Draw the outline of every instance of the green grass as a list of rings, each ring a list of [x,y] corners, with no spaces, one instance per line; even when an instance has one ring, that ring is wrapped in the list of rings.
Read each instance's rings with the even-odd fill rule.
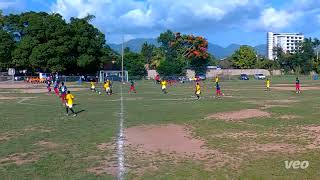
[[[214,98],[214,85],[212,81],[208,81],[202,84],[202,99],[198,101],[190,99],[193,95],[194,89],[193,84],[180,84],[175,87],[169,87],[167,96],[161,93],[159,86],[150,81],[140,81],[136,83],[138,94],[127,94],[128,85],[124,85],[124,104],[125,118],[124,127],[130,127],[144,125],[175,124],[187,125],[193,128],[193,135],[205,140],[208,149],[215,149],[242,159],[237,168],[227,165],[208,170],[201,161],[186,159],[182,160],[178,163],[171,163],[170,159],[159,164],[157,170],[144,172],[138,176],[134,174],[134,167],[129,170],[126,175],[126,179],[317,179],[319,175],[320,161],[317,150],[306,150],[292,154],[282,153],[260,152],[256,153],[242,152],[239,147],[252,143],[264,144],[281,142],[303,146],[309,142],[302,138],[289,139],[285,135],[296,132],[297,138],[301,132],[296,130],[297,126],[320,125],[319,118],[320,91],[305,91],[301,94],[296,94],[292,91],[264,91],[264,81],[251,80],[247,81],[232,80],[221,82],[222,91],[227,95],[233,96],[219,99]],[[120,105],[120,95],[119,91],[121,84],[115,82],[114,89],[115,95],[108,97],[104,95],[99,96],[87,90],[73,93],[76,97],[74,110],[82,112],[76,117],[65,116],[65,111],[58,98],[53,95],[41,94],[22,94],[12,90],[0,89],[0,97],[6,96],[23,97],[29,96],[36,97],[26,100],[21,103],[21,99],[5,100],[0,100],[0,175],[0,179],[114,179],[114,176],[106,174],[96,175],[86,170],[100,164],[101,159],[114,156],[114,152],[108,151],[102,151],[97,148],[98,144],[112,142],[118,133]],[[286,100],[293,99],[298,102],[288,103],[289,107],[274,107],[264,110],[273,114],[269,117],[261,118],[252,118],[239,122],[228,122],[220,120],[205,119],[208,115],[219,112],[232,111],[251,108],[259,108],[263,103],[275,100]],[[17,153],[32,153],[37,154],[37,160],[20,165],[1,161],[10,155]],[[286,170],[284,164],[285,160],[307,160],[311,163],[307,170]],[[216,135],[227,133],[239,133],[244,132],[256,133],[258,137],[254,138],[241,137],[234,139],[226,137],[222,138]],[[294,84],[294,77],[272,77],[272,85],[279,84]],[[39,141],[53,142],[60,145],[54,148],[48,148],[37,145]],[[301,84],[311,86],[320,85],[319,81],[312,81],[310,77],[305,77]],[[278,119],[282,115],[297,115],[298,119],[284,120]],[[281,136],[273,137],[265,135],[276,131]],[[88,159],[88,156],[102,157],[100,160]],[[10,139],[5,140],[1,137],[10,134]],[[136,164],[141,165],[146,162],[136,160]],[[254,100],[258,103],[249,103]],[[275,101],[273,104],[282,104]],[[127,161],[134,160],[128,157]],[[133,165],[135,162],[126,162]]]

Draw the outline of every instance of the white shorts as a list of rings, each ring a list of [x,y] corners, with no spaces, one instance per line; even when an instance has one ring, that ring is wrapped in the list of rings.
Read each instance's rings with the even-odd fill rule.
[[[66,103],[66,107],[71,108],[74,106],[71,104]]]
[[[166,88],[166,86],[162,86],[162,90],[165,90]]]
[[[106,92],[110,92],[110,88],[106,88]]]

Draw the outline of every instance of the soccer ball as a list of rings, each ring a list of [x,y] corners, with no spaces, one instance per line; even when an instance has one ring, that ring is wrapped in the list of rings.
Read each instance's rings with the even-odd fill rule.
[[[101,92],[99,92],[99,95],[101,95]]]

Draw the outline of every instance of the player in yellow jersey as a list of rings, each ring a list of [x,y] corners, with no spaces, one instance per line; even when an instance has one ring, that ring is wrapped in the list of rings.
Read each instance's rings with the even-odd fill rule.
[[[92,92],[96,92],[95,82],[92,80],[90,82],[91,87],[90,88]]]
[[[162,80],[161,83],[161,88],[163,93],[166,94],[167,94],[167,81],[166,80]]]
[[[219,83],[219,77],[217,75],[215,78],[215,83]]]
[[[195,96],[196,94],[198,101],[200,99],[201,89],[200,85],[197,81],[196,85]]]
[[[271,81],[267,78],[266,81],[266,90],[269,91],[270,91],[270,85]]]
[[[104,88],[107,94],[110,95],[110,84],[109,80],[108,80],[104,82]]]
[[[69,109],[73,114],[73,116],[77,116],[77,115],[74,111],[72,107],[73,107],[73,103],[74,97],[69,90],[68,92],[67,90],[67,94],[65,98],[66,102],[66,107],[67,117],[69,114]]]

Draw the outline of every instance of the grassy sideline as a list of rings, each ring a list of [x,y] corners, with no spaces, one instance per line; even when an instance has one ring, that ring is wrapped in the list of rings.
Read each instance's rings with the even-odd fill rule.
[[[319,115],[320,90],[312,90],[304,91],[300,94],[294,94],[294,77],[286,78],[273,78],[271,87],[280,84],[292,84],[292,91],[275,90],[264,92],[264,81],[251,80],[247,81],[221,81],[222,91],[228,96],[220,99],[213,98],[214,93],[212,81],[206,81],[202,86],[202,99],[198,101],[192,100],[194,89],[193,84],[181,84],[174,87],[169,87],[167,95],[161,94],[159,86],[150,81],[140,81],[136,82],[137,94],[124,93],[125,126],[130,127],[143,125],[174,124],[186,125],[193,127],[192,132],[194,136],[203,139],[208,147],[214,149],[228,153],[236,157],[243,153],[239,148],[253,142],[261,144],[274,143],[287,143],[303,147],[312,140],[303,138],[295,128],[305,126],[320,126]],[[0,89],[0,97],[34,97],[21,102],[21,99],[0,99],[0,179],[114,179],[114,176],[106,174],[96,175],[86,170],[97,165],[101,159],[113,156],[113,152],[99,150],[98,145],[102,143],[108,143],[113,141],[118,131],[120,104],[119,84],[115,82],[114,89],[115,94],[110,97],[100,96],[87,90],[72,93],[76,96],[74,109],[81,112],[76,118],[65,116],[65,111],[58,98],[53,95],[41,94],[23,94],[12,90]],[[169,163],[160,164],[156,171],[145,172],[137,177],[131,169],[126,174],[126,179],[315,179],[319,176],[320,160],[318,148],[291,153],[282,152],[243,152],[247,155],[241,156],[241,161],[237,167],[230,164],[210,170],[206,169],[202,163],[189,160],[176,164]],[[251,118],[238,123],[204,118],[210,114],[221,112],[253,108],[260,108],[267,102],[271,102],[275,105],[279,104],[278,100],[288,100],[288,98],[296,102],[284,104],[287,107],[271,107],[265,110],[271,113],[271,117],[259,118]],[[306,160],[310,162],[310,166],[306,169],[290,170],[285,169],[284,160]],[[226,132],[231,133],[247,132],[248,131],[258,134],[256,138],[244,137],[232,138],[215,136]],[[31,161],[18,165],[13,163],[12,154],[25,154],[24,158]],[[320,87],[320,82],[306,79],[301,80],[303,86],[315,86]],[[287,120],[278,119],[283,115],[294,115],[298,118]],[[41,141],[54,142],[56,145],[38,145]],[[124,85],[124,92],[129,89],[129,85]],[[276,137],[270,136],[273,132],[280,135]],[[84,87],[90,87],[86,83]]]

